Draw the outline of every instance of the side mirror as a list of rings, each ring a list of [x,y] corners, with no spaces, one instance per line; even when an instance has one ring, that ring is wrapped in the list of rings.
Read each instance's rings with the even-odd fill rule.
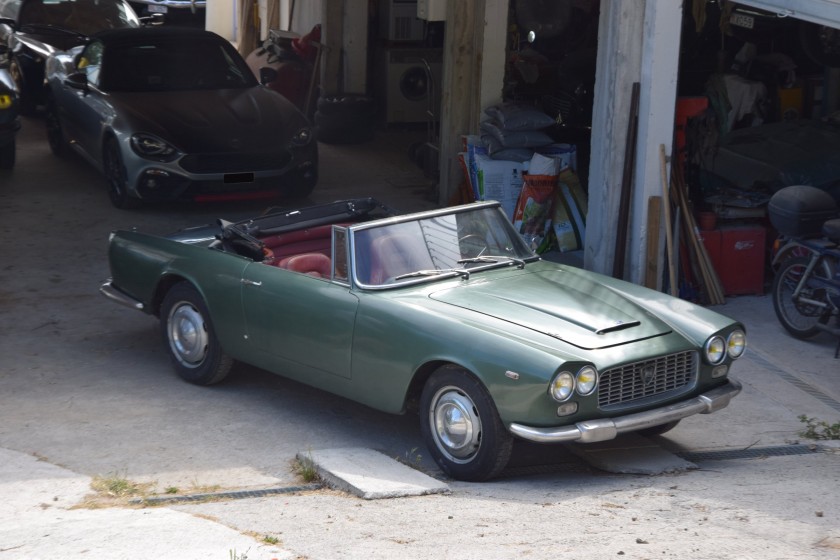
[[[64,84],[71,88],[76,89],[87,91],[88,87],[88,83],[87,78],[85,74],[81,72],[77,72],[66,76],[68,77],[64,80]]]
[[[279,73],[275,69],[268,67],[261,67],[259,72],[260,74],[259,79],[261,84],[266,85],[274,81],[278,78]]]

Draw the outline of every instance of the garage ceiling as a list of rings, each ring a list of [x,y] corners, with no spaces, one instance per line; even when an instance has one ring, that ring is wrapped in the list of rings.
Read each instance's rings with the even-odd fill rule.
[[[840,28],[840,0],[738,0],[738,3],[765,10],[775,12],[779,14],[828,26]]]

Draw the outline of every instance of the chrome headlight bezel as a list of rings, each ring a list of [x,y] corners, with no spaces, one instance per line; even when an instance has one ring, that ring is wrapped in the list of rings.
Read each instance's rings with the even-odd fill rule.
[[[575,377],[571,372],[564,370],[555,375],[550,384],[548,390],[550,396],[557,402],[562,403],[568,401],[575,392]]]
[[[175,160],[179,155],[179,151],[168,142],[150,133],[136,133],[131,136],[130,143],[133,152],[142,158],[163,162],[167,162]]]
[[[588,396],[594,393],[598,384],[598,372],[592,365],[586,365],[578,371],[575,377],[576,392],[581,396]]]
[[[730,333],[727,338],[727,354],[732,359],[738,359],[744,354],[747,344],[745,331],[738,329]]]
[[[715,335],[708,339],[704,346],[704,356],[708,363],[715,365],[722,363],[726,356],[726,351],[727,345],[725,339],[719,335]]]

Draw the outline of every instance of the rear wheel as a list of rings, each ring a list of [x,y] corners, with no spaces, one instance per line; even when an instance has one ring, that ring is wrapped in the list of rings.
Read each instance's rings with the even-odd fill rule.
[[[106,178],[109,197],[113,206],[120,209],[128,209],[136,207],[139,201],[131,196],[128,192],[125,167],[124,167],[118,143],[115,138],[110,138],[105,142],[103,158],[103,165]]]
[[[234,361],[224,353],[216,336],[205,302],[197,290],[190,283],[182,282],[172,287],[166,295],[162,304],[160,315],[160,323],[161,333],[176,371],[181,378],[191,383],[199,385],[211,385],[222,381],[228,374]]]
[[[827,298],[826,289],[819,284],[832,278],[829,264],[823,259],[818,262],[809,279],[795,297],[794,294],[804,275],[810,261],[809,257],[797,257],[784,260],[775,277],[772,292],[775,312],[781,324],[794,337],[802,339],[813,337],[821,331],[817,325],[826,323],[829,319],[831,306]]]
[[[482,384],[465,370],[450,365],[436,371],[428,380],[423,390],[420,406],[421,431],[427,446],[436,462],[445,473],[459,480],[480,481],[489,479],[499,474],[507,464],[512,449],[513,439],[501,421],[491,397]]]

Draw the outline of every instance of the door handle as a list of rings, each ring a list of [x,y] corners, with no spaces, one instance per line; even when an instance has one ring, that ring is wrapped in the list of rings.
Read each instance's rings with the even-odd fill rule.
[[[258,287],[262,285],[262,281],[254,281],[249,279],[243,278],[239,281],[244,285],[249,285],[256,286]]]

